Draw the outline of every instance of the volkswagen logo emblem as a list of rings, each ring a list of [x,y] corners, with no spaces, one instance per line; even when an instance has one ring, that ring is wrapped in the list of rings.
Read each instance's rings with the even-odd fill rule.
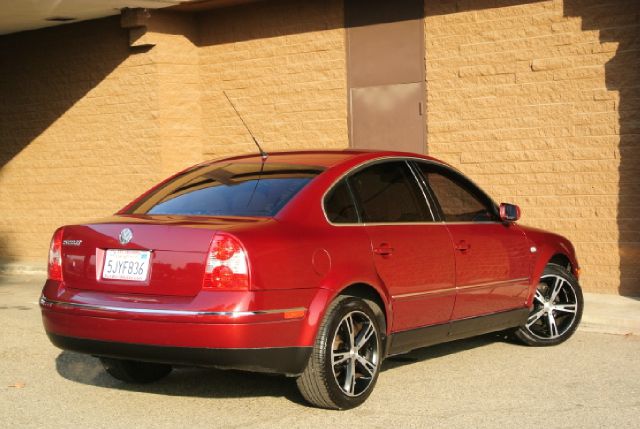
[[[133,236],[133,232],[129,228],[125,228],[120,232],[119,237],[119,242],[123,245],[127,244],[132,240]]]

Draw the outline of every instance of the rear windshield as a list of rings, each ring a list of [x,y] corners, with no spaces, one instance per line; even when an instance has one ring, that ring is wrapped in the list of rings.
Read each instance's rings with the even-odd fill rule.
[[[263,164],[247,163],[231,163],[210,165],[189,171],[175,178],[140,201],[129,211],[133,214],[207,216],[247,216],[268,217],[273,216],[314,177],[323,171],[322,167],[271,163],[267,162]]]

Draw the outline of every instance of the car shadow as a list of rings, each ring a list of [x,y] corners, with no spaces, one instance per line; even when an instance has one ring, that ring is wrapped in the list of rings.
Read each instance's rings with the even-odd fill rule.
[[[120,381],[110,376],[103,368],[98,358],[91,356],[69,351],[63,351],[56,357],[56,371],[67,380],[94,386],[136,392],[140,392],[174,396],[210,398],[259,397],[265,396],[278,397],[284,397],[295,403],[304,404],[304,400],[297,390],[294,379],[283,376],[211,368],[181,367],[175,368],[168,377],[156,382],[148,384],[133,384]]]
[[[499,342],[504,342],[509,343],[511,342],[504,333],[492,333],[466,339],[440,344],[414,350],[405,354],[388,357],[383,363],[381,371],[388,371],[406,365],[442,357],[485,346]]]
[[[215,398],[258,397],[266,396],[273,397],[283,397],[297,404],[306,405],[305,401],[298,391],[294,379],[283,376],[208,368],[194,368],[178,367],[167,377],[157,382],[148,384],[130,384],[115,379],[105,372],[99,360],[95,357],[74,352],[63,351],[56,357],[56,369],[60,376],[70,381],[93,386],[128,391],[187,397]],[[441,357],[501,341],[501,337],[495,334],[490,334],[479,337],[442,344],[416,350],[406,354],[387,358],[380,371],[387,371],[405,365]]]

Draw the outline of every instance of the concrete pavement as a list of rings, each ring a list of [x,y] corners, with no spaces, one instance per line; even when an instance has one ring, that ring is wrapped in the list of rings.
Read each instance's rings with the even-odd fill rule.
[[[640,335],[640,298],[622,297],[623,296],[589,293],[585,293],[584,298],[585,304],[583,317],[580,329],[585,331],[616,334],[624,334]]]
[[[530,348],[503,341],[495,336],[485,336],[424,349],[386,361],[374,393],[362,407],[345,412],[318,410],[305,405],[292,379],[228,371],[186,368],[177,370],[160,382],[144,386],[128,385],[110,378],[95,358],[58,350],[49,343],[42,329],[37,302],[43,278],[31,276],[0,276],[0,427],[93,427],[97,428],[166,427],[307,427],[356,426],[360,427],[533,428],[635,428],[640,420],[640,336],[599,334],[581,330],[569,341],[557,347]],[[596,308],[589,297],[585,308]],[[631,303],[630,311],[636,311],[635,303]]]

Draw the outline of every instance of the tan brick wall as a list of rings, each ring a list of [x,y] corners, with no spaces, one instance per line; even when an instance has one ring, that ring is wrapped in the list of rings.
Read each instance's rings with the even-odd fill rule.
[[[226,89],[267,150],[310,148],[340,148],[348,146],[343,8],[340,0],[309,2],[275,0],[193,15],[154,11],[144,39],[155,47],[128,49],[128,31],[121,29],[117,17],[0,37],[0,259],[44,262],[51,232],[60,224],[81,222],[113,212],[151,184],[182,167],[207,158],[256,150],[221,92]],[[639,293],[640,198],[638,141],[640,95],[638,91],[639,50],[638,15],[631,2],[584,0],[426,0],[425,21],[427,69],[427,119],[429,152],[460,167],[501,201],[512,201],[524,207],[524,222],[565,234],[575,242],[584,270],[583,284],[591,291]]]
[[[50,237],[56,227],[68,223],[79,222],[114,212],[159,178],[158,128],[155,119],[157,112],[157,65],[146,55],[130,55],[126,31],[120,29],[118,17],[0,37],[0,213],[0,259],[44,262],[46,258]]]
[[[226,88],[267,150],[347,147],[346,80],[341,0],[302,2],[287,0],[248,5],[199,15],[153,11],[147,23],[147,31],[138,42],[154,45],[150,48],[128,46],[128,31],[121,28],[117,17],[0,37],[0,261],[20,261],[44,264],[51,234],[60,225],[85,221],[113,213],[152,184],[183,167],[209,158],[256,150],[221,93]]]
[[[225,90],[267,151],[272,150],[339,148],[348,148],[346,88],[345,41],[342,1],[338,0],[300,2],[290,1],[273,1],[214,11],[200,17],[201,71],[202,83],[204,138],[204,153],[211,157],[230,152],[237,153],[255,150],[255,146],[221,92]]]
[[[202,118],[199,49],[196,44],[198,39],[197,23],[194,16],[186,14],[176,14],[159,10],[152,12],[152,16],[148,23],[146,41],[155,45],[148,53],[149,60],[156,65],[158,110],[155,120],[159,129],[159,147],[161,163],[160,174],[163,178],[189,166],[202,161]]]
[[[523,223],[548,229],[568,236],[575,243],[583,271],[583,284],[587,290],[596,292],[640,294],[640,178],[640,92],[638,84],[640,65],[640,26],[637,3],[626,1],[567,0],[541,1],[485,0],[426,0],[425,27],[427,82],[427,120],[429,153],[451,162],[488,190],[497,200],[515,202],[523,208]]]

